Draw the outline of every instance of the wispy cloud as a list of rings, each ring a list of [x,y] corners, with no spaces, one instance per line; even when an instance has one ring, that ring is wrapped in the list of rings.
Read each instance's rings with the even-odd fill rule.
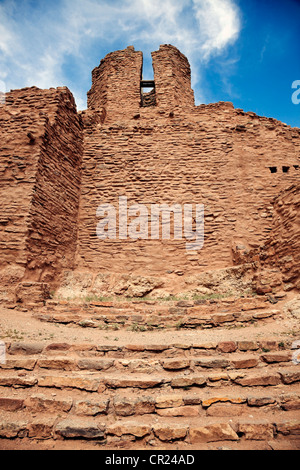
[[[178,47],[190,60],[192,67],[193,84],[199,83],[198,98],[202,94],[199,82],[201,77],[200,64],[219,54],[237,39],[240,29],[240,14],[234,0],[94,0],[59,0],[52,2],[21,0],[0,0],[0,78],[6,82],[7,88],[17,88],[34,85],[44,88],[63,85],[69,86],[74,94],[79,108],[85,108],[87,89],[83,89],[84,81],[73,79],[67,65],[68,60],[72,60],[78,71],[84,74],[91,52],[99,51],[99,62],[103,55],[104,50],[112,50],[116,47],[132,44],[147,53],[157,49],[160,44],[169,43]]]

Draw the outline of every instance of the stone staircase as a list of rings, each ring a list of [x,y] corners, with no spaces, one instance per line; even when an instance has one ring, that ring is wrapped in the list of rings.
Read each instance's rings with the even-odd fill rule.
[[[64,448],[70,444],[81,450],[93,446],[103,449],[213,449],[220,448],[243,449],[300,449],[300,370],[293,339],[287,337],[283,340],[258,335],[257,339],[240,340],[237,328],[235,340],[207,342],[168,343],[164,341],[153,345],[141,339],[134,344],[112,345],[93,343],[15,342],[6,342],[6,361],[0,367],[0,448],[34,448],[42,445],[46,448]],[[188,320],[182,328],[220,328],[228,322],[217,321],[215,316],[232,315],[231,323],[240,324],[244,315],[263,323],[281,314],[271,309],[266,303],[256,299],[241,299],[233,303],[222,304],[223,308],[230,306],[230,312],[220,312],[220,302],[209,304],[167,306],[161,317],[165,325],[169,321],[170,309],[186,309],[172,314],[187,319],[191,316],[196,320],[192,327]],[[147,315],[157,314],[157,303],[121,307],[101,304],[75,308],[76,312],[66,306],[49,304],[42,312],[34,312],[33,316],[44,321],[65,323],[58,328],[68,328],[67,316],[80,329],[80,322],[86,321],[85,328],[95,328],[96,315],[101,316],[103,309],[117,321],[121,311],[127,317],[121,327],[135,323],[147,325]]]

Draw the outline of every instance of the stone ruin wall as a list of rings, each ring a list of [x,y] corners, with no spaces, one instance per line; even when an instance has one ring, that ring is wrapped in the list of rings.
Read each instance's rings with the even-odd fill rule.
[[[18,280],[49,283],[55,287],[62,285],[79,291],[106,292],[143,295],[156,287],[174,294],[201,283],[201,277],[210,270],[234,268],[241,253],[258,250],[273,233],[277,207],[273,201],[280,191],[300,181],[300,131],[275,120],[237,109],[227,102],[195,106],[188,60],[173,46],[165,45],[152,54],[155,88],[151,93],[155,98],[144,107],[140,89],[143,55],[132,47],[108,54],[92,74],[92,87],[88,94],[88,110],[77,113],[72,96],[67,89],[40,90],[33,88],[10,92],[0,113],[1,151],[2,186],[0,232],[2,275],[16,267]],[[144,204],[150,209],[150,204],[205,204],[205,244],[199,252],[187,252],[185,240],[99,240],[96,235],[97,218],[96,211],[99,204],[110,203],[118,207],[118,196],[128,196],[128,207],[135,203]],[[141,289],[129,290],[130,281],[142,285]],[[35,137],[33,142],[28,136],[29,131]],[[281,253],[280,238],[276,249]]]
[[[33,87],[10,92],[6,96],[5,106],[0,107],[0,175],[1,182],[0,205],[1,209],[0,230],[0,247],[1,253],[0,270],[2,294],[4,297],[10,285],[20,281],[52,281],[63,268],[72,268],[74,264],[74,256],[77,237],[77,221],[81,173],[82,141],[82,122],[76,112],[74,98],[67,88],[43,90]]]
[[[295,184],[283,190],[276,196],[272,202],[273,209],[272,228],[268,237],[260,247],[249,250],[243,249],[234,251],[234,261],[236,265],[249,264],[253,266],[254,273],[253,278],[253,286],[254,290],[262,294],[267,293],[271,293],[273,288],[279,287],[284,282],[285,290],[300,289],[300,184]]]

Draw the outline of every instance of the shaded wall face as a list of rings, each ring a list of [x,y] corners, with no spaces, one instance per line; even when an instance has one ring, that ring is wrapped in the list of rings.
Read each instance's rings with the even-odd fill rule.
[[[27,247],[28,257],[25,278],[36,281],[55,281],[55,277],[64,269],[73,267],[77,238],[77,224],[81,177],[82,139],[82,133],[81,124],[77,114],[72,96],[68,92],[58,97],[58,103],[54,122],[46,122],[44,137],[40,149],[40,154],[33,197],[30,209],[30,223],[27,240]]]
[[[273,226],[270,235],[270,239],[266,245],[269,255],[266,260],[266,264],[279,266],[282,273],[283,282],[291,284],[292,287],[296,286],[300,291],[300,184],[295,184],[280,193],[274,203],[274,211]]]
[[[0,107],[1,158],[0,163],[1,181],[0,206],[1,278],[9,280],[11,273],[18,271],[20,279],[51,280],[63,266],[72,266],[75,251],[77,234],[77,217],[79,200],[82,132],[73,97],[66,88],[45,90],[32,87],[7,94],[5,106]]]
[[[28,219],[29,211],[38,163],[39,153],[39,148],[31,145],[27,133],[29,129],[35,133],[40,133],[42,126],[37,116],[31,116],[16,110],[12,113],[8,108],[0,107],[0,184],[1,188],[0,197],[0,205],[1,209],[0,220],[0,269],[7,268],[16,263],[25,267],[27,259],[25,246],[29,220]]]

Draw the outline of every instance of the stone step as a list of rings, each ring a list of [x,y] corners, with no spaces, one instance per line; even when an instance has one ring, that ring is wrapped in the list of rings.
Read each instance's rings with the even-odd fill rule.
[[[0,364],[0,369],[7,370],[18,370],[23,369],[29,371],[44,369],[72,371],[81,370],[95,370],[100,371],[111,370],[127,371],[131,373],[151,373],[161,371],[177,372],[181,370],[190,371],[223,370],[237,370],[259,368],[265,367],[269,365],[270,369],[277,367],[277,364],[284,364],[288,367],[293,365],[293,355],[292,351],[287,350],[285,351],[278,351],[259,354],[235,353],[207,354],[195,356],[191,355],[168,357],[146,358],[103,357],[104,356],[97,357],[92,355],[78,356],[73,353],[58,356],[54,355],[41,354],[38,356],[6,355],[6,359],[4,364]]]
[[[197,307],[186,309],[176,307],[169,309],[169,312],[160,312],[156,314],[148,314],[141,312],[135,312],[123,310],[106,311],[102,314],[95,312],[82,312],[80,309],[76,314],[74,311],[37,313],[33,314],[34,318],[45,322],[67,324],[74,324],[81,327],[87,328],[114,329],[127,328],[133,331],[150,331],[156,328],[162,328],[166,329],[175,328],[179,329],[183,328],[187,329],[202,328],[214,328],[223,327],[227,325],[238,325],[252,324],[259,321],[269,321],[280,316],[282,310],[276,309],[265,309],[241,310],[229,309],[229,311],[216,311],[212,313]]]
[[[174,343],[154,344],[148,343],[126,344],[121,346],[100,344],[82,343],[71,344],[67,343],[21,342],[5,342],[6,357],[17,356],[33,356],[37,357],[42,356],[57,355],[62,356],[75,355],[79,357],[94,356],[99,357],[132,358],[131,357],[144,359],[162,357],[194,356],[203,355],[240,353],[255,354],[263,355],[267,357],[269,352],[270,362],[273,353],[274,363],[277,356],[279,360],[282,352],[283,357],[287,351],[293,351],[296,341],[286,339],[283,341],[271,338],[261,338],[258,340],[245,340],[210,342]]]
[[[150,313],[162,311],[164,312],[174,313],[174,308],[179,309],[185,309],[183,313],[192,312],[193,310],[198,311],[214,312],[229,308],[233,311],[240,311],[259,309],[264,309],[270,307],[268,296],[260,296],[259,298],[255,297],[230,297],[219,299],[203,299],[193,300],[174,300],[170,297],[164,300],[160,299],[148,300],[142,298],[133,300],[121,300],[99,301],[85,300],[73,305],[68,301],[47,300],[44,311],[62,310],[61,311],[77,313],[83,311],[93,310],[94,312],[103,313],[114,310],[118,312],[128,311],[132,313],[133,311],[137,312]]]
[[[145,446],[149,444],[183,441],[187,444],[196,444],[206,442],[233,441],[238,442],[253,440],[257,441],[276,440],[288,435],[290,439],[298,440],[300,431],[300,421],[294,416],[294,412],[288,412],[284,417],[274,414],[271,420],[265,419],[255,419],[248,417],[236,417],[232,419],[216,417],[210,417],[200,423],[198,418],[177,418],[175,424],[172,418],[158,417],[154,423],[151,415],[126,419],[119,418],[116,422],[104,416],[82,417],[74,416],[60,417],[50,414],[33,418],[18,412],[12,417],[10,412],[2,412],[0,418],[0,438],[11,439],[15,438],[46,439],[77,439],[102,441],[103,445],[116,444],[122,440],[143,442]]]
[[[46,387],[62,389],[77,389],[101,393],[108,389],[149,389],[168,386],[174,389],[205,387],[217,387],[224,384],[229,385],[237,385],[241,387],[247,387],[289,385],[300,381],[300,370],[298,366],[292,365],[288,367],[279,367],[271,369],[267,367],[252,371],[246,369],[236,370],[223,370],[211,372],[191,372],[187,374],[181,371],[177,372],[164,371],[164,374],[144,373],[137,374],[127,372],[103,370],[95,372],[85,371],[58,371],[42,369],[35,371],[12,371],[8,369],[1,371],[0,380],[0,387],[36,387],[41,388]]]
[[[63,413],[69,415],[89,416],[110,415],[121,417],[151,414],[166,417],[198,417],[251,416],[271,414],[296,410],[299,415],[300,405],[300,391],[298,386],[295,384],[286,391],[279,387],[272,390],[261,387],[255,390],[247,388],[243,389],[233,386],[229,388],[224,386],[217,389],[185,390],[174,390],[154,389],[145,391],[123,392],[119,390],[111,390],[101,394],[92,396],[84,390],[75,390],[71,395],[64,390],[55,390],[48,388],[35,391],[25,389],[16,389],[9,392],[0,389],[0,412],[5,411],[16,412],[21,410],[25,413],[37,414],[50,413]]]

